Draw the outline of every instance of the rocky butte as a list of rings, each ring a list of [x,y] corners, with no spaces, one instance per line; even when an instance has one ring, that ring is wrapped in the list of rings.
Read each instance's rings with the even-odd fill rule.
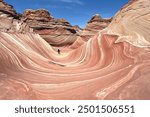
[[[13,7],[7,4],[1,0],[0,3],[0,75],[0,99],[13,99],[21,100],[19,99],[29,100],[33,99],[56,100],[107,100],[117,99],[122,100],[150,100],[150,30],[150,0],[132,0],[120,10],[116,14],[111,21],[105,22],[97,15],[88,23],[86,28],[82,33],[86,35],[90,34],[90,38],[84,38],[81,36],[75,39],[80,31],[76,31],[78,27],[72,27],[65,19],[55,19],[45,10],[36,11],[28,10],[22,16],[17,14],[13,8]],[[61,46],[61,52],[59,55],[52,45],[64,45],[73,40],[76,41],[71,45]],[[88,27],[93,27],[91,31]],[[40,13],[42,17],[38,17]],[[86,29],[88,33],[84,33]]]
[[[77,38],[77,39],[73,44],[71,47],[71,48],[75,48],[74,49],[83,44],[84,44],[84,42],[88,41],[91,37],[95,36],[99,31],[104,29],[109,26],[109,25],[111,22],[113,18],[103,18],[99,15],[101,14],[95,14],[88,22],[85,28],[81,33],[79,38]]]
[[[97,14],[93,16],[87,24],[85,29],[84,30],[82,35],[89,35],[91,37],[97,33],[98,33],[98,31],[105,29],[107,27],[109,27],[107,26],[111,23],[112,19],[113,18],[104,18],[106,19],[102,18],[99,14]]]
[[[27,32],[32,31],[32,29],[28,29],[30,28],[24,23],[20,20],[21,16],[21,14],[18,14],[13,7],[13,6],[10,5],[6,3],[2,0],[0,0],[0,31],[7,32]]]
[[[29,25],[34,31],[35,32],[37,33],[51,45],[56,46],[62,46],[71,45],[79,36],[81,29],[77,27],[72,26],[69,22],[64,19],[57,19],[52,17],[50,13],[46,10],[42,9],[34,10],[29,9],[25,11],[22,16],[22,21],[23,21]]]

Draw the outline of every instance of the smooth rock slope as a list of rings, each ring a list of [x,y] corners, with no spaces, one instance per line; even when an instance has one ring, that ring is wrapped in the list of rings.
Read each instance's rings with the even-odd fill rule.
[[[145,47],[150,46],[150,32],[149,34],[150,26],[150,0],[131,0],[128,4],[123,7],[116,15],[114,19],[108,29],[108,33],[110,34],[114,34],[119,35],[117,42],[128,41],[128,42],[133,44],[133,45],[141,47]]]
[[[40,35],[29,32],[24,33],[14,32],[6,32],[0,31],[0,99],[45,99],[56,100],[65,99],[92,100],[118,99],[122,100],[131,99],[150,99],[150,59],[149,36],[149,13],[149,0],[137,0],[129,3],[120,11],[117,14],[113,19],[112,23],[108,27],[103,30],[99,30],[97,34],[89,40],[82,42],[82,45],[76,43],[76,48],[64,47],[61,48],[61,54],[59,54],[54,50],[52,46],[47,43]],[[144,39],[146,42],[142,43]],[[77,41],[80,43],[81,40]]]

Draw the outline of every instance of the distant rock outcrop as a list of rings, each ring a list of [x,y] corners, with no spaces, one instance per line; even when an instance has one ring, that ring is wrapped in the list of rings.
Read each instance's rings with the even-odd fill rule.
[[[0,0],[0,11],[10,15],[16,18],[19,18],[19,16],[13,7],[13,6],[10,5],[6,3],[2,0]]]
[[[20,21],[20,19],[21,15],[17,13],[13,7],[13,6],[10,5],[6,3],[2,0],[0,0],[0,31],[7,32],[28,32],[32,29],[28,29],[30,28],[24,23]]]
[[[71,47],[71,48],[75,48],[74,49],[81,45],[86,41],[87,41],[94,36],[101,30],[105,29],[110,24],[112,20],[112,18],[107,18],[103,19],[99,14],[97,14],[93,16],[87,24],[85,28],[85,30],[84,28],[80,36],[74,43]]]
[[[96,29],[98,28],[98,30],[100,29],[104,29],[105,28],[111,23],[112,19],[113,18],[107,18],[103,19],[99,14],[97,14],[93,16],[89,22],[88,21],[87,27],[88,29],[88,26],[94,28],[95,30],[95,25],[98,25]],[[100,27],[98,27],[98,26],[99,26]]]
[[[72,44],[77,38],[79,36],[80,28],[73,27],[69,22],[64,19],[56,19],[52,17],[50,13],[46,10],[42,9],[37,9],[39,10],[27,10],[23,13],[22,20],[23,21],[28,24],[32,29],[33,27],[34,32],[35,32],[41,35],[41,37],[45,39],[48,43],[54,46],[63,46]]]
[[[99,14],[96,14],[96,16],[95,14],[87,24],[86,27],[83,32],[83,35],[89,35],[89,37],[93,36],[94,35],[99,31],[105,28],[111,23],[112,19],[112,18],[103,19]]]
[[[35,10],[33,10],[29,9],[25,11],[23,15],[23,19],[26,20],[30,23],[30,19],[31,21],[35,20],[44,22],[48,22],[49,21],[53,18],[48,11],[43,9]]]

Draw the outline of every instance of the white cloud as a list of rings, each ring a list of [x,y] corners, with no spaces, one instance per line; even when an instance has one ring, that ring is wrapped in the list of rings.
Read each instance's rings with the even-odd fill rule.
[[[80,4],[78,5],[83,5],[84,3],[79,0],[60,0],[62,2],[71,3]]]

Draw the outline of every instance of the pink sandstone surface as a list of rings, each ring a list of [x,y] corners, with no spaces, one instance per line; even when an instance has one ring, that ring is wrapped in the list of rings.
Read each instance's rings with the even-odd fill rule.
[[[150,99],[150,34],[149,30],[150,24],[150,0],[135,0],[130,2],[118,12],[109,26],[103,30],[99,30],[97,34],[86,41],[82,42],[78,41],[74,46],[76,46],[75,48],[67,47],[62,47],[60,56],[55,49],[51,46],[38,34],[29,32],[23,33],[17,32],[10,32],[0,31],[0,99],[50,99],[54,100],[67,99],[89,100],[119,99]],[[5,15],[0,15],[0,19],[2,17]]]

